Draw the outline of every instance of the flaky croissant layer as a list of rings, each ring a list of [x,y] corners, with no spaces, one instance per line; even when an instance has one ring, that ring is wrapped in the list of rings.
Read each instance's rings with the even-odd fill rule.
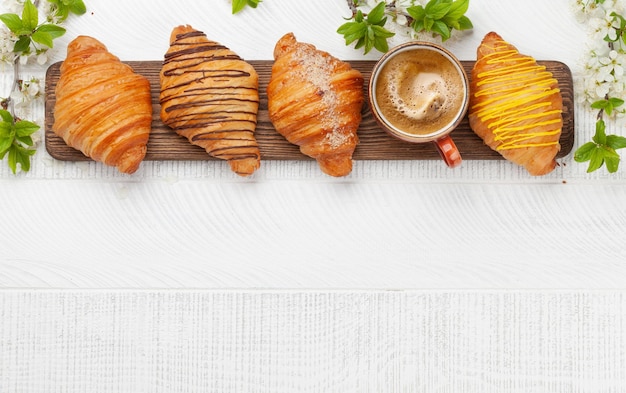
[[[234,173],[243,176],[249,176],[260,167],[260,151],[255,136],[259,102],[257,73],[253,67],[228,48],[207,38],[205,34],[189,26],[177,26],[172,32],[168,49],[160,75],[161,90],[160,95],[161,111],[160,115],[163,122],[192,143],[205,149],[210,156],[226,160]]]
[[[276,130],[290,142],[299,146],[302,153],[316,159],[323,172],[332,176],[345,176],[352,171],[352,156],[358,142],[357,130],[361,121],[361,111],[364,100],[363,89],[363,77],[359,71],[351,68],[348,63],[341,61],[327,53],[316,49],[313,45],[297,41],[292,33],[288,33],[277,42],[274,52],[275,63],[272,68],[272,75],[267,88],[269,117]]]
[[[96,39],[88,36],[79,36],[68,45],[67,56],[60,68],[60,77],[55,91],[56,97],[53,131],[69,145],[95,160],[111,166],[116,166],[120,172],[130,174],[136,171],[146,154],[152,119],[152,107],[149,81],[144,77],[135,73],[131,67],[123,63],[107,50],[106,46]]]

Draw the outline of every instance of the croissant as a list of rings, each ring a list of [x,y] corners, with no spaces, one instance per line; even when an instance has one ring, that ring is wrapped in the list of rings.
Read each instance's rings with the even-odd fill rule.
[[[272,67],[271,77],[267,89],[269,117],[276,130],[290,142],[299,146],[302,153],[316,159],[322,171],[331,176],[341,177],[349,174],[352,169],[352,156],[358,142],[357,130],[361,120],[361,109],[364,101],[363,88],[364,79],[359,71],[352,69],[348,63],[341,61],[310,44],[297,42],[293,34],[288,32],[277,43],[274,50],[275,61]]]
[[[135,172],[144,158],[151,129],[152,113],[150,86],[149,81],[144,77],[135,73],[131,67],[122,63],[119,58],[109,52],[104,44],[90,36],[79,36],[68,45],[66,58],[60,68],[60,76],[55,90],[56,98],[52,130],[69,145],[95,160],[110,166],[115,166],[120,172],[130,174]]]
[[[538,65],[534,58],[519,53],[516,47],[504,41],[498,34],[491,32],[486,35],[477,50],[477,60],[471,72],[469,123],[474,132],[492,149],[499,152],[504,158],[524,167],[531,175],[538,176],[551,172],[556,166],[555,158],[560,149],[559,141],[563,124],[562,114],[563,104],[557,80],[553,76],[544,66]]]
[[[163,122],[192,143],[205,149],[210,156],[226,160],[229,164],[232,171],[241,176],[248,176],[260,167],[260,150],[254,134],[256,127],[259,102],[258,85],[258,75],[254,68],[229,49],[218,43],[208,40],[205,34],[189,26],[178,26],[171,32],[170,43],[160,75],[161,90],[160,95],[161,110],[160,115]]]

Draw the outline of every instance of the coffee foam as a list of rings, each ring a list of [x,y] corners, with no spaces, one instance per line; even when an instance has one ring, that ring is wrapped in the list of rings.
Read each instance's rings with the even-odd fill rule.
[[[376,88],[376,98],[379,107],[385,118],[398,129],[411,134],[431,134],[446,126],[455,120],[463,104],[463,79],[453,64],[442,55],[434,51],[417,49],[399,53],[385,64],[379,75]]]

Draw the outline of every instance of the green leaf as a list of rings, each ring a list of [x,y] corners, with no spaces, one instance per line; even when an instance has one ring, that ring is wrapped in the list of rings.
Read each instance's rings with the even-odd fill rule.
[[[459,27],[456,29],[461,30],[468,30],[473,29],[473,25],[470,19],[466,16],[462,16],[462,17],[458,19]]]
[[[469,0],[458,0],[453,2],[447,14],[446,13],[446,18],[454,19],[455,20],[459,20],[467,11],[469,7]]]
[[[17,164],[19,164],[21,169],[26,172],[30,169],[30,157],[37,151],[28,147],[34,145],[31,135],[40,128],[38,125],[30,121],[22,120],[15,122],[11,114],[5,110],[0,110],[0,117],[3,119],[0,123],[0,160],[4,159],[8,153],[8,165],[14,174],[17,172]]]
[[[11,120],[11,122],[1,121],[0,124],[0,137],[8,137],[13,129],[13,124]]]
[[[342,24],[337,30],[338,33],[343,35],[347,45],[351,44],[356,41],[355,49],[359,49],[363,48],[365,54],[375,48],[383,53],[389,50],[387,39],[396,34],[384,28],[387,18],[384,14],[386,2],[381,2],[364,18],[361,10],[357,10],[352,21]]]
[[[244,9],[247,4],[247,0],[232,0],[232,14],[235,14],[239,12]]]
[[[60,4],[59,7],[56,12],[56,16],[62,21],[65,21],[69,16],[70,11],[68,7],[62,4]]]
[[[441,21],[435,21],[431,29],[434,32],[438,34],[442,37],[442,41],[445,41],[450,38],[451,34],[450,30],[446,24],[447,23],[445,23]]]
[[[13,137],[9,136],[5,137],[0,137],[0,153],[6,153],[6,152],[11,146],[13,142]]]
[[[360,38],[359,39],[355,45],[355,49],[359,49],[363,47],[364,47],[365,43],[365,36],[364,36]]]
[[[388,51],[389,47],[387,39],[381,37],[377,37],[374,41],[374,48],[378,50],[379,52],[384,53]]]
[[[385,7],[386,3],[383,1],[379,3],[368,13],[367,19],[369,23],[376,24],[381,24],[381,21],[384,25],[383,19],[385,16]]]
[[[60,26],[52,24],[43,24],[36,30],[38,31],[48,33],[54,39],[58,38],[62,36],[66,33],[66,29]]]
[[[608,99],[610,105],[614,108],[620,107],[620,106],[624,104],[625,101],[622,99],[614,97],[612,97]]]
[[[14,126],[16,133],[16,135],[21,136],[27,136],[31,135],[41,128],[35,123],[29,121],[23,120],[20,121],[16,122]]]
[[[590,160],[593,153],[597,146],[598,145],[593,142],[588,142],[576,149],[574,156],[574,160],[577,162],[585,162]]]
[[[242,10],[247,6],[249,6],[253,8],[256,8],[260,2],[260,0],[232,0],[232,14],[236,14]]]
[[[438,20],[443,18],[448,12],[451,8],[451,4],[447,3],[443,3],[433,4],[433,0],[432,0],[425,6],[426,16],[434,20]]]
[[[592,138],[594,142],[588,142],[579,147],[574,154],[574,160],[577,162],[584,162],[589,161],[589,165],[587,171],[589,173],[595,171],[605,164],[609,173],[613,173],[617,171],[620,163],[620,156],[616,150],[626,147],[626,137],[615,135],[606,135],[606,125],[602,118],[596,121],[596,132]],[[608,103],[608,99],[603,101]]]
[[[31,37],[32,41],[33,41],[51,48],[53,47],[53,37],[48,33],[37,30],[33,33]]]
[[[365,19],[363,14],[361,10],[358,10],[355,17],[355,21],[358,23],[364,22]]]
[[[372,26],[368,26],[366,33],[366,47],[368,47],[368,45],[371,45],[370,50],[372,46],[373,48],[373,42],[375,38],[375,32],[372,28]]]
[[[34,142],[31,136],[22,136],[16,135],[15,140],[19,142],[23,145],[29,146],[33,146],[34,144]]]
[[[22,15],[22,23],[24,28],[31,31],[36,29],[38,25],[38,10],[30,0],[26,0],[23,10]]]
[[[606,144],[613,149],[617,150],[622,148],[626,148],[626,137],[615,135],[608,135],[606,138]]]
[[[417,20],[422,21],[426,15],[426,12],[422,5],[417,5],[415,6],[409,7],[408,6],[407,11],[412,18],[417,21]]]
[[[11,169],[13,174],[16,174],[17,168],[17,154],[18,156],[17,148],[15,145],[11,145],[9,149],[8,150],[8,165],[10,169]]]
[[[413,28],[416,32],[420,32],[425,30],[423,20],[414,20],[412,24],[411,23],[411,28]]]
[[[449,30],[455,29],[460,30],[461,30],[461,27],[459,22],[457,19],[453,19],[449,18],[446,15],[441,21],[445,23],[449,28]]]
[[[625,19],[622,15],[618,14],[615,11],[610,14],[610,16],[617,18],[620,22],[620,28],[622,29],[626,28],[626,17]]]
[[[593,151],[590,158],[590,162],[587,170],[587,174],[593,172],[598,169],[603,165],[604,161],[604,157],[602,149],[597,148],[593,150]]]
[[[351,21],[352,22],[347,22],[343,24],[337,29],[337,33],[344,35],[348,35],[357,33],[361,31],[364,24]]]
[[[0,15],[0,20],[6,25],[9,30],[15,34],[16,34],[21,30],[23,26],[21,18],[16,14],[12,13],[7,13]]]
[[[430,0],[425,7],[418,5],[407,8],[407,12],[414,19],[410,26],[418,33],[423,31],[432,32],[441,36],[443,42],[451,37],[452,29],[465,30],[473,28],[471,21],[464,14],[467,10],[469,6],[469,0]]]
[[[22,171],[27,172],[30,170],[30,157],[35,154],[36,150],[32,149],[27,149],[16,144],[13,144],[9,150],[8,160],[8,164],[13,173],[16,174],[17,170],[17,164],[19,163]]]
[[[619,154],[613,149],[607,146],[602,146],[599,148],[603,150],[603,156],[605,159],[608,158],[619,158]]]
[[[364,53],[366,54],[370,52],[374,47],[374,36],[370,29],[368,29],[368,32],[366,37],[365,38]]]
[[[3,121],[9,124],[13,124],[13,117],[9,111],[5,110],[0,110],[0,119],[1,117]]]
[[[380,26],[371,26],[375,33],[375,36],[379,38],[390,38],[392,37],[396,34]]]
[[[413,5],[405,9],[412,19],[410,26],[416,32],[426,31],[438,35],[445,41],[450,38],[453,29],[461,30],[474,28],[471,22],[464,14],[469,6],[469,0],[429,0],[426,5]],[[360,8],[365,2],[357,0],[352,0],[356,9],[351,22],[345,23],[338,28],[337,32],[343,35],[347,45],[356,42],[355,49],[363,48],[366,55],[373,47],[382,52],[388,51],[388,39],[395,34],[384,28],[387,18],[387,14],[392,12],[387,9],[393,6],[393,2],[378,1],[375,7],[370,10],[365,19]],[[355,25],[364,22],[362,26]]]
[[[616,173],[619,167],[620,159],[619,154],[617,157],[611,156],[609,156],[605,157],[605,164],[609,173]]]
[[[364,23],[348,22],[343,25],[337,30],[338,33],[343,35],[346,41],[346,45],[348,45],[362,37],[363,37],[367,29],[367,25]]]
[[[83,1],[84,0],[74,0],[71,4],[69,8],[69,10],[73,13],[77,15],[82,15],[86,13],[86,7]]]
[[[424,30],[428,32],[430,32],[434,23],[434,21],[432,18],[426,17],[424,19]]]
[[[28,54],[30,51],[31,38],[28,36],[21,36],[15,44],[14,47],[13,51],[16,53],[21,54]]]
[[[601,110],[605,109],[608,105],[608,100],[606,100],[602,99],[604,100],[599,100],[594,102],[590,105],[592,109],[597,109]]]
[[[592,139],[596,143],[601,145],[605,145],[606,143],[606,136],[605,129],[606,127],[604,121],[601,119],[596,122],[596,132]]]

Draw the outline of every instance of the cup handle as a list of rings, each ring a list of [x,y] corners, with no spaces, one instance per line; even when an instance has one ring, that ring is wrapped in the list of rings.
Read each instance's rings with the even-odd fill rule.
[[[461,155],[458,149],[450,136],[447,135],[435,141],[434,141],[441,156],[449,168],[453,168],[460,165],[462,161]]]

